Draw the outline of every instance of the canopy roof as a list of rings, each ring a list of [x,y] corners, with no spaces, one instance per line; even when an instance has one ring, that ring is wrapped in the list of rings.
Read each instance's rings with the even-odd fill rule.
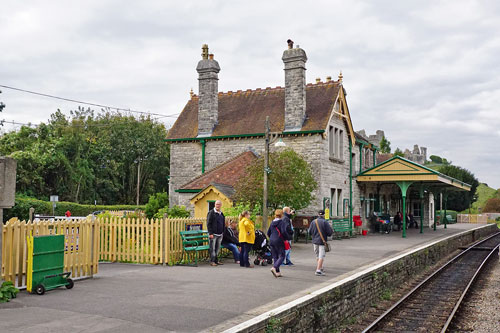
[[[460,190],[470,191],[472,186],[449,176],[443,174],[419,164],[398,156],[395,157],[362,172],[356,178],[358,182],[372,182],[391,183],[404,181],[407,182],[420,182],[432,187],[447,187],[451,186]]]

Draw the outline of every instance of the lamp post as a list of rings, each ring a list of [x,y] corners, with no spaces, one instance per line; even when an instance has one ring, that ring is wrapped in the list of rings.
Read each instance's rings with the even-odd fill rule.
[[[264,231],[268,229],[268,207],[267,209],[268,201],[268,176],[271,171],[269,167],[269,154],[271,141],[276,139],[280,133],[271,133],[270,130],[269,120],[269,116],[266,116],[265,127],[265,141],[264,164],[263,187],[263,200],[262,215],[263,219],[262,223],[262,227]],[[277,147],[285,147],[286,145],[281,139],[274,145]]]

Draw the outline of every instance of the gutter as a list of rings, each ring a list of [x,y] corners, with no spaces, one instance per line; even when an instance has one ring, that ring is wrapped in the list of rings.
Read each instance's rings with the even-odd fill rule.
[[[170,143],[174,142],[197,141],[207,140],[230,139],[238,138],[257,137],[264,137],[266,133],[253,133],[251,134],[225,135],[221,136],[201,137],[182,138],[168,139],[164,139],[165,142]],[[321,134],[325,132],[325,130],[309,130],[307,131],[289,131],[280,133],[281,136],[293,135],[310,134]]]

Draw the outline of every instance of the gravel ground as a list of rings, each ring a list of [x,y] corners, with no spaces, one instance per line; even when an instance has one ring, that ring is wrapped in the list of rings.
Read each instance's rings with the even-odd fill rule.
[[[485,274],[482,274],[476,285],[471,291],[471,295],[465,300],[466,303],[461,307],[458,320],[452,326],[452,331],[457,332],[472,332],[481,333],[500,332],[500,262],[497,257]]]

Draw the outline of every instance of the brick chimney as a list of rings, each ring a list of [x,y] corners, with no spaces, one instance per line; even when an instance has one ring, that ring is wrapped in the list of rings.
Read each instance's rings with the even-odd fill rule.
[[[204,137],[211,136],[214,128],[218,120],[218,73],[220,69],[218,62],[213,59],[213,54],[208,54],[208,45],[204,44],[202,47],[202,58],[199,62],[196,69],[199,75],[199,88],[198,111],[198,137]]]
[[[284,51],[282,58],[285,66],[285,131],[293,131],[301,129],[306,115],[306,69],[305,65],[307,58],[305,51],[299,47],[293,48],[293,41],[288,40],[288,49]]]

